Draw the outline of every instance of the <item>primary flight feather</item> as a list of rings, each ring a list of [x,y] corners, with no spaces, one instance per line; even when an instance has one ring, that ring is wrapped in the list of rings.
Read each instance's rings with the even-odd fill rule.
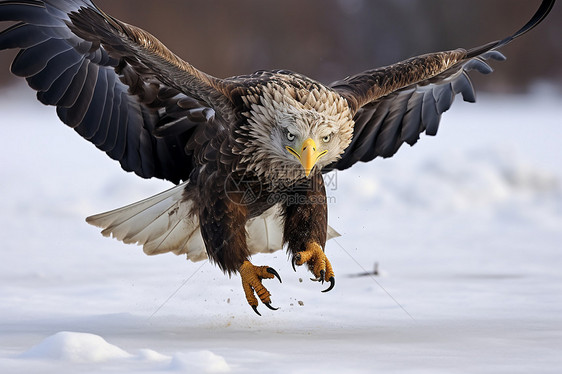
[[[145,178],[160,178],[178,184],[168,191],[122,208],[90,217],[86,221],[104,229],[102,233],[128,243],[139,243],[148,255],[170,252],[181,254],[194,261],[208,258],[228,274],[240,273],[247,301],[257,313],[258,299],[272,310],[270,295],[262,283],[262,279],[281,276],[269,266],[255,266],[250,261],[252,253],[276,251],[286,246],[293,265],[307,265],[317,281],[329,281],[328,291],[335,286],[335,273],[324,251],[326,240],[338,234],[327,225],[326,195],[322,174],[331,170],[344,170],[359,161],[367,162],[377,157],[392,157],[404,143],[414,145],[422,132],[433,136],[437,131],[441,115],[449,108],[456,93],[466,101],[474,102],[474,89],[467,73],[473,69],[485,74],[491,72],[487,59],[504,60],[497,50],[538,25],[552,9],[556,0],[543,0],[537,12],[525,26],[507,38],[468,50],[461,49],[418,56],[393,65],[363,72],[327,85],[290,71],[260,71],[250,75],[220,79],[200,71],[174,54],[149,33],[106,14],[89,0],[0,1],[0,20],[17,22],[0,33],[0,49],[20,49],[10,68],[14,74],[25,78],[42,103],[55,106],[61,120],[121,164],[122,168]]]

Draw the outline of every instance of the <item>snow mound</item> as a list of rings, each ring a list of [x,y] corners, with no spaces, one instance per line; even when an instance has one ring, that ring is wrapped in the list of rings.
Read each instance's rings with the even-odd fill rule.
[[[422,165],[422,171],[418,176],[428,189],[419,189],[419,185],[408,191],[426,206],[432,200],[439,204],[446,205],[456,210],[465,210],[477,207],[489,207],[506,202],[525,201],[535,201],[539,199],[557,200],[561,195],[561,184],[557,175],[546,170],[542,170],[526,160],[518,154],[504,149],[479,149],[468,152],[453,154],[447,158],[438,162],[432,160]],[[434,198],[440,196],[439,200]]]
[[[528,161],[521,154],[505,149],[482,148],[459,152],[451,152],[442,158],[431,157],[396,170],[391,167],[386,168],[376,175],[369,175],[365,173],[356,179],[361,182],[351,187],[352,194],[379,204],[395,208],[402,207],[406,210],[411,211],[416,208],[423,208],[425,212],[429,209],[439,212],[446,211],[464,211],[478,209],[497,209],[500,205],[511,204],[532,205],[536,208],[537,202],[545,201],[551,204],[559,204],[562,199],[562,181],[556,173],[543,169]]]
[[[77,363],[90,363],[103,362],[116,359],[131,358],[130,354],[118,347],[107,342],[101,337],[97,335],[87,333],[67,332],[59,332],[45,339],[40,343],[22,354],[21,357],[28,359],[47,359],[58,360]]]
[[[222,356],[217,355],[210,351],[205,350],[203,351],[175,354],[172,359],[169,368],[174,371],[189,372],[220,373],[227,373],[231,371],[230,367]]]
[[[141,349],[136,357],[137,360],[145,362],[153,362],[170,361],[172,357],[164,355],[160,353],[150,349]]]

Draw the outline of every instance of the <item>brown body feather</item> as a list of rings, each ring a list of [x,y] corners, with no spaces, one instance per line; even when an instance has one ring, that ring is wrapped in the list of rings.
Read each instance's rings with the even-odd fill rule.
[[[324,181],[320,173],[315,173],[311,178],[296,186],[285,198],[284,211],[284,241],[288,246],[288,250],[291,255],[306,249],[308,244],[314,242],[324,248],[327,238],[328,216]]]

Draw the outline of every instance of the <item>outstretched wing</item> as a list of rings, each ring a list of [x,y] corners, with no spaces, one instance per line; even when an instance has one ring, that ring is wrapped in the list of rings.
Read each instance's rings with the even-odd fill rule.
[[[21,49],[12,64],[12,73],[25,78],[29,85],[37,91],[37,97],[42,103],[55,106],[61,120],[121,164],[122,168],[146,178],[156,177],[177,183],[188,178],[193,166],[192,158],[184,148],[199,126],[214,120],[217,107],[223,107],[223,97],[218,90],[220,81],[199,71],[177,57],[155,38],[143,30],[119,21],[103,13],[90,0],[18,0],[14,1],[0,1],[0,21],[15,21],[16,23],[0,33],[0,50],[12,48]]]
[[[493,71],[486,61],[490,59],[505,60],[504,56],[497,50],[536,26],[543,20],[553,7],[555,0],[543,0],[538,10],[528,23],[514,34],[504,39],[466,51],[461,49],[418,56],[390,66],[364,72],[331,84],[332,88],[346,98],[354,114],[355,126],[352,141],[340,160],[325,169],[347,169],[359,161],[367,162],[377,157],[392,157],[404,143],[411,145],[416,144],[420,134],[436,135],[442,113],[449,109],[456,94],[461,94],[465,101],[475,102],[475,94],[468,72],[474,69],[485,74]]]

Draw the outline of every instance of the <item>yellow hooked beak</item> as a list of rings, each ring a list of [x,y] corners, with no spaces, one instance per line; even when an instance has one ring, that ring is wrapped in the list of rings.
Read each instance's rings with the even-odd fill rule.
[[[313,139],[309,138],[303,142],[301,150],[298,152],[294,149],[288,146],[286,148],[289,152],[295,156],[301,163],[304,169],[306,177],[308,177],[319,158],[326,154],[328,152],[327,150],[320,152],[317,149],[316,144]]]

